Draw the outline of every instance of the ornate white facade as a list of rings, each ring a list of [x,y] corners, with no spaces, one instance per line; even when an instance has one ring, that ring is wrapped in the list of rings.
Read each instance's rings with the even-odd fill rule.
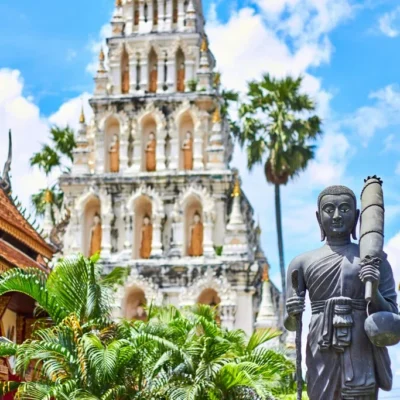
[[[101,262],[107,272],[116,266],[129,266],[131,273],[125,285],[118,290],[115,299],[115,317],[137,315],[130,308],[148,303],[182,306],[198,303],[218,304],[222,326],[240,328],[250,334],[254,329],[261,298],[263,268],[267,263],[259,244],[259,233],[254,224],[253,211],[245,195],[241,193],[237,173],[229,167],[233,146],[227,122],[220,115],[221,100],[214,58],[208,49],[201,0],[117,0],[112,23],[112,36],[107,40],[108,58],[101,50],[93,97],[90,102],[95,116],[87,126],[82,114],[72,172],[59,178],[65,197],[65,208],[68,212],[69,223],[65,230],[62,253],[67,254],[81,252],[88,256],[91,247],[93,218],[97,214],[101,220]],[[190,256],[192,224],[195,215],[199,216],[202,226],[202,256]],[[151,254],[149,258],[141,258],[143,220],[147,215],[152,222]],[[276,328],[280,326],[279,293],[271,282],[268,308],[275,313]],[[192,140],[192,167],[186,168],[182,147],[187,134]],[[146,153],[151,137],[155,137],[155,171],[149,171]],[[118,172],[110,172],[116,167],[110,152],[114,142],[118,140],[119,163]]]

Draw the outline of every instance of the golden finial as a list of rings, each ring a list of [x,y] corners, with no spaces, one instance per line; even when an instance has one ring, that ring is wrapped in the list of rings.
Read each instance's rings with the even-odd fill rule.
[[[47,203],[48,204],[53,202],[53,195],[51,191],[51,190],[47,189],[49,190],[46,190],[45,195],[45,203]]]
[[[264,282],[268,282],[270,281],[269,274],[269,268],[268,264],[264,264],[263,268],[262,281]]]
[[[85,122],[85,117],[84,112],[83,105],[82,105],[80,117],[79,122],[80,124],[84,124]]]
[[[257,225],[255,229],[255,231],[258,237],[260,237],[260,236],[262,232],[259,219],[259,215],[258,218],[258,220]]]
[[[239,178],[237,174],[235,174],[235,182],[232,194],[232,197],[239,197],[241,194],[240,183]]]
[[[214,75],[214,80],[213,78],[214,86],[219,86],[221,82],[221,73],[217,72]]]
[[[116,7],[122,7],[122,0],[116,0]]]
[[[221,116],[219,107],[217,107],[214,112],[213,116],[212,121],[214,124],[222,122],[221,121]]]
[[[105,58],[105,53],[104,55],[103,47],[101,47],[99,55],[99,60],[100,62],[104,62]]]
[[[208,45],[206,37],[203,37],[203,39],[201,45],[201,52],[207,52],[208,48]]]

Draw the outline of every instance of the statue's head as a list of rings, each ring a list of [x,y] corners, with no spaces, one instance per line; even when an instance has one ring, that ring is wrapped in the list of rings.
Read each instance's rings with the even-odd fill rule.
[[[145,225],[149,225],[150,223],[150,217],[147,215],[145,215],[144,218],[144,223]]]
[[[94,216],[94,224],[97,225],[101,222],[101,218],[100,218],[99,214],[96,213]]]
[[[113,136],[113,141],[114,143],[118,142],[118,134],[115,133]]]
[[[199,223],[201,220],[200,215],[197,211],[194,216],[194,221],[195,223]]]
[[[356,233],[356,227],[359,215],[359,211],[357,208],[357,201],[354,192],[345,186],[330,186],[322,191],[318,198],[318,206],[317,217],[321,231],[321,240],[323,241],[326,237],[331,238],[348,237],[352,235],[353,239],[357,240]]]
[[[150,140],[154,140],[155,139],[155,135],[154,132],[150,132],[149,137]]]
[[[182,62],[180,65],[180,69],[184,69],[185,68],[185,64]]]
[[[189,131],[186,132],[186,137],[187,139],[191,139],[191,132]]]
[[[157,64],[154,64],[153,66],[153,70],[156,71],[157,69]]]

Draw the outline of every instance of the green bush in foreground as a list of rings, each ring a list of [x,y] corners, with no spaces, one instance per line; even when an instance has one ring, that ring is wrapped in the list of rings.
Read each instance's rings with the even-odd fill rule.
[[[37,324],[32,338],[19,345],[3,340],[0,344],[0,356],[15,356],[15,370],[23,379],[33,367],[34,382],[3,384],[0,395],[17,388],[17,398],[26,400],[75,399],[123,400],[127,399],[170,400],[207,400],[273,399],[281,393],[289,393],[293,383],[294,364],[282,353],[264,347],[265,343],[276,337],[277,333],[267,331],[253,334],[249,339],[241,330],[226,331],[216,323],[214,310],[206,306],[197,306],[191,309],[179,310],[173,307],[163,308],[148,308],[148,321],[112,321],[110,316],[113,288],[124,279],[125,273],[123,269],[117,269],[107,276],[102,276],[96,258],[86,259],[81,256],[73,259],[62,260],[48,276],[36,269],[24,270],[14,269],[3,274],[0,279],[0,295],[14,291],[30,295],[38,303],[38,311],[43,317]]]

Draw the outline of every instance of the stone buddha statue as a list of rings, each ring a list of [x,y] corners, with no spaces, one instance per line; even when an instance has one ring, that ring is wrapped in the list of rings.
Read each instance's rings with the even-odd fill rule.
[[[109,148],[109,156],[110,168],[110,172],[114,173],[119,172],[119,143],[118,135],[114,134],[110,145]]]
[[[182,145],[183,157],[183,166],[185,170],[192,170],[193,168],[193,141],[192,137],[191,132],[188,131]]]
[[[134,25],[137,26],[139,25],[139,6],[140,8],[139,2],[140,1],[136,0],[134,2],[135,11],[134,12]]]
[[[195,212],[193,223],[190,228],[190,244],[188,252],[190,256],[197,257],[203,255],[203,235],[204,229],[203,224],[201,221],[200,213]]]
[[[185,90],[185,64],[183,63],[181,63],[179,68],[177,72],[177,91],[180,92],[184,92]]]
[[[393,273],[385,254],[382,252],[380,266],[361,263],[359,244],[351,242],[351,236],[356,240],[356,227],[359,214],[356,197],[351,190],[343,186],[331,186],[320,193],[318,200],[317,217],[321,232],[321,240],[326,242],[321,248],[302,254],[294,259],[289,266],[287,278],[288,283],[286,309],[285,327],[290,331],[296,331],[297,320],[304,310],[306,290],[311,301],[312,314],[307,344],[306,360],[307,368],[307,389],[310,400],[335,400],[340,399],[377,400],[379,388],[390,391],[392,383],[392,376],[387,348],[375,346],[370,340],[364,328],[368,310],[371,315],[384,312],[398,313],[395,285]],[[372,282],[372,298],[368,305],[365,299],[365,282]],[[291,281],[297,282],[297,289],[290,286]]]
[[[95,214],[92,227],[91,229],[90,244],[89,256],[93,256],[95,254],[100,252],[101,250],[102,236],[102,230],[101,219],[99,215]]]
[[[158,92],[157,91],[157,87],[158,73],[157,64],[154,64],[150,73],[149,92],[154,93]]]
[[[155,135],[152,131],[149,135],[149,139],[146,145],[145,153],[146,161],[146,171],[151,172],[152,172],[156,170],[156,142]]]
[[[152,246],[152,241],[153,229],[152,225],[150,221],[150,217],[146,215],[143,221],[143,225],[141,231],[141,238],[140,257],[144,259],[149,259],[151,254]]]

